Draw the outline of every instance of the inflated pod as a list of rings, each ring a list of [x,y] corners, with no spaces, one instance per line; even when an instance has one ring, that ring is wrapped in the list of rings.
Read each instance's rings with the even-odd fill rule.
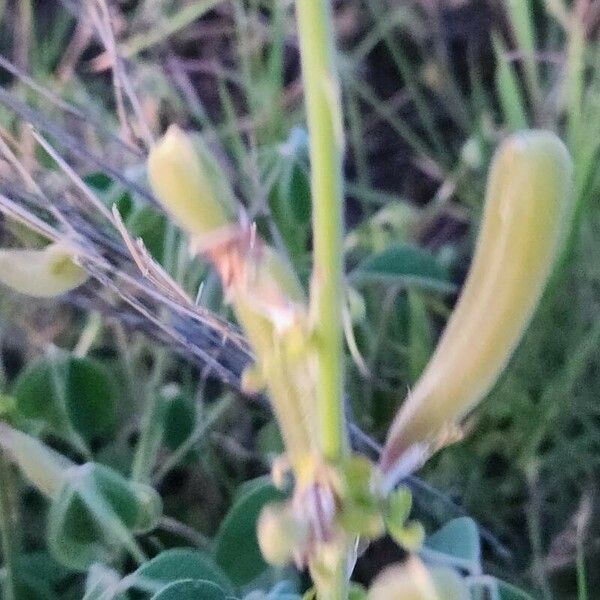
[[[489,177],[482,225],[473,260],[463,291],[434,353],[420,378],[395,417],[380,462],[381,471],[401,476],[415,468],[443,443],[444,438],[491,388],[504,368],[527,326],[542,293],[570,221],[570,198],[572,164],[568,151],[560,140],[550,132],[533,130],[517,133],[503,142],[494,159]]]
[[[19,249],[0,249],[0,282],[21,293],[32,296],[44,298],[55,297],[71,290],[84,283],[89,278],[85,270],[74,262],[72,252],[60,243],[53,243],[41,250]]]
[[[182,228],[191,234],[202,235],[213,233],[229,224],[232,217],[232,194],[215,161],[201,144],[194,145],[190,137],[175,125],[171,125],[165,134],[150,151],[147,165],[150,184],[158,199]]]

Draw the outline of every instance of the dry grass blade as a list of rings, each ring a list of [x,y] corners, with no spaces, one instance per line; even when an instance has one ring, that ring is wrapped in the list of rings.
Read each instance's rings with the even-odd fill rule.
[[[76,239],[53,226],[51,222],[50,200],[46,197],[43,208],[38,200],[14,189],[6,194],[0,194],[0,211],[10,218],[16,219],[49,239],[65,243],[72,247],[80,263],[94,280],[68,295],[68,300],[80,308],[97,310],[131,329],[139,330],[154,339],[168,345],[175,351],[194,359],[226,384],[240,390],[242,372],[253,359],[252,355],[240,333],[228,323],[209,311],[178,299],[139,274],[137,267],[127,250],[118,240],[101,231],[73,206],[61,206],[59,210],[69,221],[77,235]]]
[[[47,239],[67,244],[94,280],[68,295],[69,301],[82,308],[97,310],[131,329],[140,330],[152,338],[193,359],[225,383],[239,390],[242,371],[252,360],[252,355],[241,334],[232,326],[210,311],[194,304],[186,294],[150,256],[142,244],[131,239],[122,222],[98,198],[54,147],[39,132],[34,132],[36,139],[66,175],[65,187],[59,194],[51,195],[44,188],[44,172],[34,178],[18,160],[8,144],[0,138],[0,149],[20,180],[0,182],[0,211],[8,217],[17,220]],[[60,129],[59,138],[64,141],[71,136]],[[117,229],[125,241],[125,246],[113,232]],[[136,186],[127,185],[128,189],[136,193]],[[28,108],[17,101],[19,108]],[[103,216],[108,222],[102,223]]]
[[[143,154],[134,146],[124,141],[112,132],[107,130],[104,124],[91,114],[61,99],[52,92],[37,82],[25,72],[0,54],[0,67],[9,73],[34,92],[50,102],[54,106],[58,109],[84,123],[92,124],[97,134],[119,145],[121,149],[140,159],[143,158]]]
[[[112,28],[110,12],[105,0],[90,0],[88,4],[88,11],[100,39],[105,47],[112,69],[114,93],[118,115],[123,131],[131,134],[133,130],[129,123],[124,100],[125,94],[135,114],[139,131],[134,131],[142,137],[147,148],[151,147],[153,140],[153,134],[145,117],[140,103],[131,81],[128,76],[122,59],[118,51],[117,45]]]
[[[87,148],[81,140],[54,123],[51,119],[22,101],[14,94],[0,87],[0,103],[18,115],[24,121],[31,123],[38,129],[49,135],[66,150],[80,161],[101,170],[152,205],[156,207],[158,204],[153,196],[146,188],[127,177],[120,169]],[[123,142],[120,142],[119,148],[123,148]]]
[[[185,292],[151,256],[146,249],[142,239],[139,238],[134,241],[127,230],[117,207],[113,205],[112,211],[115,224],[133,259],[143,275],[155,285],[172,297],[187,305],[192,305],[189,297]]]

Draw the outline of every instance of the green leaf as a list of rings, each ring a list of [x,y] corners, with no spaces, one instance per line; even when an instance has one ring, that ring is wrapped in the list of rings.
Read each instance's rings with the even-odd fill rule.
[[[306,253],[310,229],[310,216],[311,210],[310,187],[307,169],[304,165],[295,161],[284,160],[276,166],[280,172],[274,184],[269,197],[272,216],[281,234],[293,257],[299,257]]]
[[[409,489],[405,487],[401,487],[390,495],[386,509],[385,516],[385,525],[391,537],[401,546],[405,549],[411,552],[419,550],[421,548],[425,535],[423,526],[419,521],[413,521],[407,522],[412,506],[412,495]]]
[[[116,413],[117,402],[115,389],[107,369],[99,362],[89,358],[81,358],[71,357],[69,361],[67,387],[67,407],[71,421],[79,433],[87,440],[110,433],[114,428],[117,420]]]
[[[425,531],[421,522],[416,520],[406,523],[402,528],[390,528],[390,534],[397,543],[406,550],[410,552],[416,552],[421,549],[425,536]]]
[[[55,591],[68,577],[72,576],[72,572],[61,566],[44,550],[18,556],[17,564],[17,599],[22,600],[58,600],[59,596]]]
[[[410,382],[415,383],[421,374],[433,352],[434,346],[434,336],[432,327],[425,303],[421,295],[417,290],[408,290],[409,324],[409,334],[408,338],[409,350],[408,354],[409,360],[409,368]]]
[[[348,600],[367,600],[368,596],[367,591],[362,585],[356,583],[350,582],[350,588],[348,596]]]
[[[268,151],[264,157],[263,180],[268,182],[268,198],[272,216],[290,252],[292,259],[298,262],[306,258],[310,233],[311,199],[307,146],[308,138],[305,130],[295,127],[291,131],[287,140]]]
[[[83,177],[83,181],[90,187],[94,188],[94,191],[106,192],[110,187],[114,183],[111,177],[105,173],[101,171],[97,171],[89,174]]]
[[[481,571],[481,548],[479,532],[478,528],[474,520],[468,517],[461,517],[452,520],[425,541],[425,547],[438,553],[448,555],[457,560],[457,564],[471,571]]]
[[[15,382],[14,393],[16,408],[22,417],[43,423],[47,427],[56,434],[63,435],[69,428],[68,415],[63,391],[66,366],[64,360],[47,358],[42,358],[29,364],[27,368],[21,371]]]
[[[222,589],[229,593],[233,592],[233,586],[228,578],[210,556],[200,551],[186,548],[174,548],[163,552],[137,569],[131,577],[133,586],[148,590],[154,590],[178,580],[187,579],[202,580],[214,583]]]
[[[146,248],[157,262],[162,262],[164,256],[167,221],[166,216],[150,206],[138,206],[133,209],[126,222],[127,228],[133,238],[141,238]]]
[[[92,359],[69,356],[45,357],[33,362],[20,374],[15,383],[14,394],[17,411],[22,417],[44,424],[50,431],[70,441],[70,432],[72,427],[87,440],[109,433],[116,426],[116,393],[109,374],[102,364]]]
[[[382,252],[368,258],[358,265],[350,274],[349,278],[351,283],[357,286],[374,283],[394,284],[409,287],[416,287],[429,290],[448,293],[455,290],[455,286],[451,283],[448,273],[433,254],[421,248],[406,244],[393,246]]]
[[[298,224],[302,224],[309,225],[311,214],[311,200],[309,174],[307,166],[299,161],[295,161],[291,170],[289,185],[289,202],[291,214]]]
[[[168,585],[154,595],[151,600],[228,600],[224,591],[215,584],[208,581],[189,579],[191,580],[183,580],[172,583]]]
[[[259,431],[257,435],[256,442],[257,448],[261,455],[266,456],[281,455],[285,450],[277,422],[273,420],[265,424]]]
[[[215,557],[216,563],[220,566],[236,585],[246,585],[269,567],[262,557],[259,547],[256,534],[257,521],[263,507],[269,503],[282,500],[285,496],[279,491],[265,478],[260,478],[246,483],[244,490],[238,495],[220,527],[216,538]]]
[[[494,34],[493,39],[493,44],[497,62],[496,71],[496,89],[504,117],[505,121],[513,132],[527,127],[527,114],[520,82],[514,64],[508,61],[506,57],[507,51],[500,37]]]
[[[15,401],[13,397],[5,394],[0,394],[0,419],[7,422],[11,422],[14,417],[16,413],[16,405]]]
[[[157,493],[149,486],[128,481],[115,471],[103,465],[90,463],[71,469],[70,479],[53,501],[48,514],[48,546],[52,554],[60,563],[76,570],[85,570],[93,563],[110,561],[118,550],[127,549],[139,559],[141,553],[133,537],[133,533],[142,533],[154,527],[162,511],[161,500]]]
[[[96,562],[107,562],[111,560],[115,548],[108,548],[101,526],[90,512],[82,499],[73,487],[66,486],[63,491],[52,504],[48,516],[47,542],[50,553],[59,563],[72,569],[84,571]]]
[[[194,430],[196,423],[196,405],[192,399],[179,391],[172,393],[168,390],[163,391],[164,405],[164,439],[167,446],[173,450],[179,448],[182,443],[187,440]]]
[[[131,194],[121,183],[116,181],[105,173],[98,171],[83,177],[84,182],[91,187],[96,195],[104,204],[107,208],[112,209],[112,205],[116,205],[121,217],[126,220],[131,212],[134,204]]]

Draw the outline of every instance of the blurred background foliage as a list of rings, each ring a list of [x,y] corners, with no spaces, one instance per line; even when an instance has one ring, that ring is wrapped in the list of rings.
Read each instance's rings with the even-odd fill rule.
[[[527,127],[552,128],[567,142],[575,160],[575,224],[559,266],[533,322],[500,383],[465,425],[465,439],[439,453],[425,468],[415,490],[417,509],[431,531],[463,510],[491,534],[483,548],[487,571],[520,584],[542,599],[591,598],[598,581],[600,526],[596,508],[600,457],[600,241],[599,179],[600,121],[600,3],[592,0],[342,0],[334,2],[345,119],[348,400],[352,421],[374,439],[382,439],[393,414],[428,359],[466,273],[479,220],[487,168],[496,145],[508,132]],[[115,202],[132,236],[141,236],[150,252],[199,304],[229,319],[215,275],[204,265],[189,259],[183,235],[117,175],[145,187],[143,144],[173,122],[201,132],[261,232],[288,255],[305,284],[311,265],[309,170],[295,25],[290,1],[120,0],[108,6],[116,51],[130,91],[111,70],[114,56],[96,33],[86,3],[69,0],[1,0],[0,5],[0,131],[33,176],[56,195],[65,192],[65,175],[37,144],[25,121],[31,121],[54,143],[109,208]],[[159,491],[165,509],[156,529],[136,541],[147,556],[178,544],[212,548],[215,563],[241,587],[260,577],[258,587],[268,589],[280,576],[253,562],[237,573],[228,546],[239,534],[235,518],[274,493],[269,488],[249,489],[246,480],[265,474],[280,444],[266,405],[224,385],[207,370],[146,337],[152,323],[135,328],[116,311],[100,319],[94,302],[68,297],[62,302],[30,301],[2,289],[0,300],[2,415],[72,459],[106,465],[138,485],[151,484]],[[33,597],[81,598],[84,578],[54,544],[54,558],[49,558],[42,519],[48,503],[20,477],[13,480],[18,500],[23,561],[38,565],[20,584]],[[365,583],[396,555],[384,540],[358,561],[357,578]],[[116,571],[88,571],[87,590],[136,570],[132,562],[112,557]],[[37,243],[30,233],[4,220],[2,244]],[[11,164],[0,161],[0,192],[9,195],[17,185]],[[114,132],[139,152],[127,152],[105,133]],[[302,588],[292,572],[290,587],[275,598]],[[86,119],[65,110],[64,103],[81,108]],[[6,59],[35,82],[16,76]],[[15,98],[35,111],[26,114]],[[103,159],[94,165],[86,151]]]

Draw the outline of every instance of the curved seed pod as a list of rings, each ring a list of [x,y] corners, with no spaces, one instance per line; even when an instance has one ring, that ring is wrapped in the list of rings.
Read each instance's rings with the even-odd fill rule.
[[[72,252],[59,243],[54,243],[41,250],[6,249],[0,250],[0,282],[21,293],[37,297],[48,298],[60,295],[77,287],[82,284],[89,278],[85,270],[74,262]]]
[[[214,160],[204,149],[195,146],[189,137],[178,127],[172,124],[165,134],[151,150],[148,159],[148,175],[151,186],[160,201],[183,229],[192,234],[203,235],[213,233],[229,224],[231,217],[231,194],[218,170]]]
[[[572,164],[566,146],[553,134],[542,130],[517,133],[502,144],[494,159],[489,177],[482,226],[470,271],[462,293],[433,356],[393,422],[379,465],[383,472],[404,476],[416,467],[443,442],[443,438],[491,388],[504,368],[521,337],[539,300],[569,223]]]

